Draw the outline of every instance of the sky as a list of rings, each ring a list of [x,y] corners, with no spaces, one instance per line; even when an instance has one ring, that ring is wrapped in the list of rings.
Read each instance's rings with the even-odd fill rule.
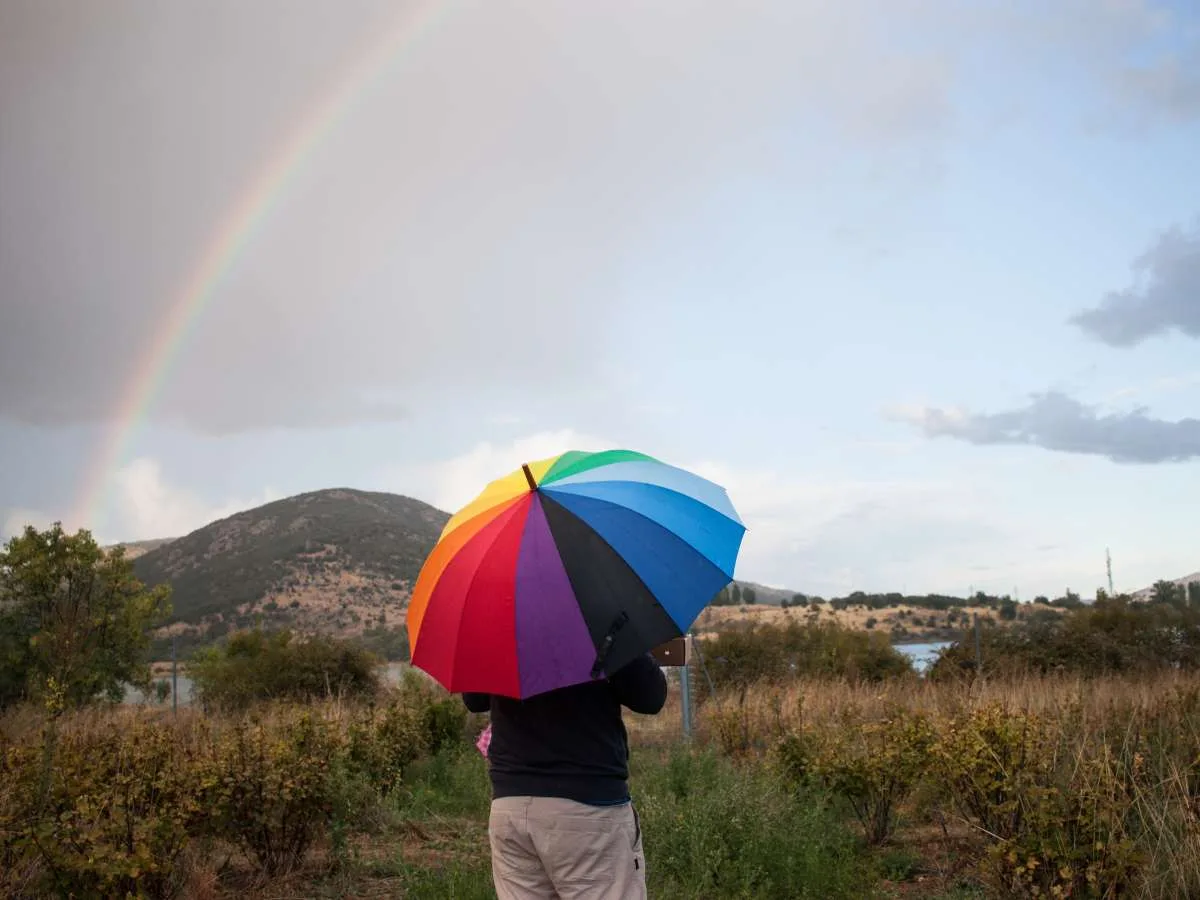
[[[0,535],[59,520],[108,542],[182,535],[220,516],[303,491],[340,486],[405,493],[451,511],[522,462],[568,450],[629,446],[723,484],[748,527],[738,577],[827,596],[858,590],[1090,595],[1104,583],[1107,547],[1118,591],[1200,570],[1193,530],[1200,486],[1200,8],[1187,0],[666,0],[567,5],[527,0],[267,0],[194,4],[138,0],[0,0]]]

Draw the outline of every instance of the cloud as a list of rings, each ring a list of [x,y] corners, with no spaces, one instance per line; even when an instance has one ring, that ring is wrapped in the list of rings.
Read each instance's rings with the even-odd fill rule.
[[[213,521],[282,497],[278,491],[268,487],[254,496],[226,500],[216,503],[208,502],[193,492],[170,484],[164,479],[160,464],[153,459],[141,458],[133,461],[118,471],[113,478],[113,524],[109,526],[119,540],[137,540],[182,536]]]
[[[1070,321],[1093,338],[1115,347],[1130,347],[1147,339],[1175,330],[1188,337],[1200,339],[1200,219],[1190,230],[1174,227],[1165,232],[1133,265],[1137,277],[1134,285],[1123,290],[1109,293],[1098,306],[1075,315]]]
[[[490,481],[508,474],[525,462],[547,458],[569,450],[601,450],[616,447],[617,443],[565,428],[534,433],[504,442],[483,442],[459,454],[446,459],[390,467],[377,474],[373,480],[383,489],[418,498],[448,512],[453,512],[470,502]]]
[[[1049,392],[1033,396],[1030,403],[1022,408],[1000,413],[978,414],[967,411],[925,407],[891,411],[891,417],[918,426],[928,438],[947,437],[978,445],[1020,445],[1041,447],[1049,450],[1106,457],[1114,462],[1147,464],[1185,461],[1200,457],[1200,419],[1187,418],[1172,422],[1149,417],[1145,408],[1136,408],[1129,412],[1105,414],[1059,392]]]
[[[213,521],[282,497],[280,492],[268,487],[255,495],[213,502],[190,490],[173,485],[165,479],[159,461],[139,457],[120,469],[113,478],[107,513],[102,524],[96,529],[95,536],[101,544],[182,536]],[[57,520],[70,532],[85,525],[72,521],[69,514],[22,509],[4,511],[2,537],[17,534],[28,524],[44,529]]]
[[[449,390],[522,386],[553,370],[558,391],[584,386],[604,361],[625,313],[621,271],[706,198],[716,173],[802,165],[788,147],[798,123],[834,164],[860,152],[882,159],[934,139],[949,125],[953,46],[923,39],[938,2],[671,2],[644,4],[451,3],[351,0],[336,9],[314,0],[151,5],[119,0],[82,12],[35,0],[8,0],[0,33],[0,105],[5,111],[5,146],[0,158],[0,292],[5,304],[0,332],[0,416],[42,426],[110,419],[131,383],[154,378],[159,391],[149,416],[212,432],[397,419],[433,384]],[[340,118],[251,221],[231,217],[273,173],[297,128],[381,32],[428,13],[428,21],[376,77],[363,83]],[[249,225],[231,244],[239,252],[204,281],[207,298],[176,347],[168,319],[213,239],[234,235],[231,225]],[[141,359],[155,346],[170,346],[167,369],[144,374]],[[825,179],[831,170],[822,164],[808,175]]]

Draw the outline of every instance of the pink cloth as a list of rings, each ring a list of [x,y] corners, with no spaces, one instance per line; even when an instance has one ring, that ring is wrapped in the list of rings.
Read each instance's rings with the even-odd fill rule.
[[[490,722],[487,727],[482,731],[476,743],[477,748],[485,758],[488,756],[488,750],[490,743],[492,732],[492,727]]]

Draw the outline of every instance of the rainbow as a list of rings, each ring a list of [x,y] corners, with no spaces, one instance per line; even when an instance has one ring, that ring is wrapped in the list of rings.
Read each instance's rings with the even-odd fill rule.
[[[452,0],[432,0],[427,4],[407,7],[386,29],[371,31],[372,39],[355,53],[328,90],[306,112],[302,119],[280,142],[216,226],[200,257],[191,268],[140,357],[120,396],[112,424],[84,477],[76,502],[73,520],[80,527],[92,527],[102,517],[112,480],[146,422],[191,331],[218,292],[222,282],[260,233],[294,178],[324,140],[404,52],[415,45],[451,7]]]

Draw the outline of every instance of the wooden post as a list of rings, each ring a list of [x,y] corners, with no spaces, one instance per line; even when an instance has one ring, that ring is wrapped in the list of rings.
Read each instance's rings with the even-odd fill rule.
[[[680,673],[682,720],[684,740],[690,743],[692,736],[692,726],[690,684],[690,667],[685,643],[684,656]]]

